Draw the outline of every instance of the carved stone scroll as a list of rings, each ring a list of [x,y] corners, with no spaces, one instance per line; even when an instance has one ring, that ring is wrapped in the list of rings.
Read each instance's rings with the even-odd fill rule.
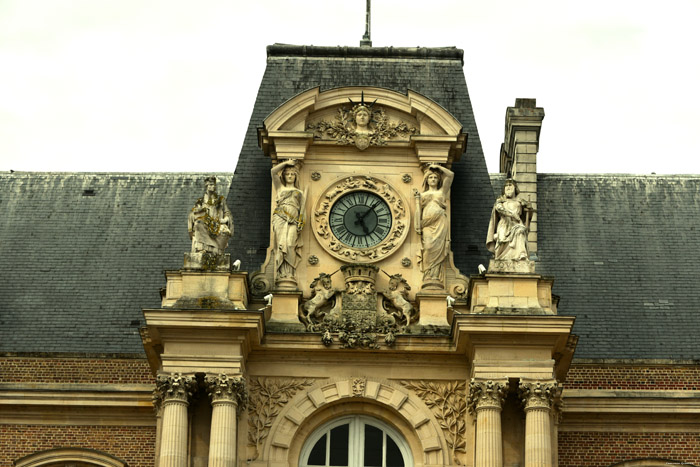
[[[466,381],[437,381],[411,380],[409,381],[399,381],[403,386],[415,392],[431,410],[442,429],[453,459],[458,463],[457,454],[466,452],[466,442],[465,438],[466,428],[465,417],[467,409],[466,398]]]
[[[253,461],[259,457],[262,444],[267,437],[274,421],[282,409],[293,397],[299,391],[313,384],[315,380],[309,379],[256,378],[251,378],[249,388],[248,411],[248,445],[255,447],[255,453],[248,461]]]

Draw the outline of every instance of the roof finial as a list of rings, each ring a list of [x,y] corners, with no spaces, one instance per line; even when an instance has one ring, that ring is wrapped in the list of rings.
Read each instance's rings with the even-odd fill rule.
[[[371,36],[370,38],[371,20],[371,0],[366,0],[366,27],[365,32],[360,43],[360,47],[372,47]]]

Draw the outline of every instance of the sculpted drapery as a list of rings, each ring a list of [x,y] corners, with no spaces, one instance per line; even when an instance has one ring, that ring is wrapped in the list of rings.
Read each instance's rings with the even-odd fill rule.
[[[450,229],[447,211],[447,202],[451,185],[454,178],[454,173],[448,169],[433,163],[425,173],[422,194],[415,190],[416,207],[415,228],[418,234],[422,236],[422,243],[420,263],[424,283],[429,282],[437,283],[444,281],[444,262],[450,251]]]
[[[299,236],[304,224],[302,211],[304,202],[304,195],[298,186],[298,169],[293,159],[276,165],[271,170],[272,181],[276,191],[276,204],[272,218],[272,225],[274,236],[274,261],[276,282],[282,279],[296,280],[296,269],[301,256],[299,250],[301,246]]]
[[[204,180],[206,189],[204,196],[198,199],[188,215],[188,232],[192,242],[191,253],[209,252],[216,254],[224,253],[229,239],[233,233],[233,225],[232,216],[224,197],[216,192],[216,177],[211,176]]]
[[[525,260],[529,258],[527,243],[529,217],[532,209],[529,202],[518,197],[519,191],[514,180],[508,179],[504,186],[502,195],[497,199],[492,211],[487,237],[487,249],[493,253],[496,260]]]

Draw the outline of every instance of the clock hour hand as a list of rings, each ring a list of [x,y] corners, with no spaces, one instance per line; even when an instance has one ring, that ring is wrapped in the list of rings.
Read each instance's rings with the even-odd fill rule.
[[[367,235],[369,234],[369,230],[368,229],[364,223],[364,215],[360,215],[359,213],[356,213],[357,220],[354,222],[355,226],[359,224],[362,228],[363,232]]]
[[[375,209],[375,208],[379,203],[379,201],[378,201],[374,204],[360,216],[358,212],[356,215],[358,219],[355,223],[356,225],[360,222],[362,222],[367,215]]]

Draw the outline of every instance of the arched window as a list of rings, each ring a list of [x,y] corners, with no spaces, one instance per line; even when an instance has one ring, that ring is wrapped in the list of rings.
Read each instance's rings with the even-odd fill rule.
[[[363,416],[350,416],[335,420],[322,426],[312,434],[306,442],[301,452],[300,467],[413,467],[413,461],[407,443],[396,431],[387,425],[375,419]]]
[[[126,467],[126,463],[117,458],[102,452],[90,449],[78,448],[58,448],[39,452],[26,456],[13,463],[14,467],[95,467]]]

